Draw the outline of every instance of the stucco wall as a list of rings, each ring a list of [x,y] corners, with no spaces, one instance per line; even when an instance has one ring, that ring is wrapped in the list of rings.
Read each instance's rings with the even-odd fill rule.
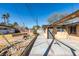
[[[57,34],[55,36],[56,39],[68,39],[69,36],[67,32],[66,31],[64,32],[57,32]]]
[[[76,28],[76,34],[70,34],[70,30],[68,26],[65,27],[65,31],[63,32],[56,32],[58,33],[54,36],[58,39],[68,39],[69,36],[72,36],[72,38],[77,37],[79,37],[79,25],[77,25]]]

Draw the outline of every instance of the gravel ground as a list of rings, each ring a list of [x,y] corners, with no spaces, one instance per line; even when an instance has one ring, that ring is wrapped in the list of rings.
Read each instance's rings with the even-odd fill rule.
[[[6,54],[7,55],[17,56],[20,55],[25,48],[30,42],[34,37],[35,36],[30,36],[25,40],[23,37],[23,35],[19,36],[17,36],[12,39],[13,40],[9,42],[12,44],[13,44],[15,45],[14,46],[10,48]],[[2,47],[2,49],[10,44],[6,43],[4,47]],[[20,43],[16,44],[13,43],[17,43],[15,42],[22,42]]]

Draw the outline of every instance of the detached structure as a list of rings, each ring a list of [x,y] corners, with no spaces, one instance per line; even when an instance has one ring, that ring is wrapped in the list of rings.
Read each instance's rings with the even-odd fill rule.
[[[12,26],[4,25],[0,24],[0,35],[2,33],[3,34],[14,33],[15,32],[15,28],[11,27]]]
[[[69,35],[72,35],[79,36],[79,10],[67,16],[56,22],[52,24],[53,27],[57,27],[58,26],[62,29],[64,30],[62,31],[66,31]]]
[[[48,25],[44,27],[46,30],[48,32],[47,30],[50,30],[51,28],[52,33],[58,35],[58,33],[61,33],[62,35],[59,34],[59,36],[63,36],[66,37],[63,35],[67,35],[65,36],[70,35],[75,36],[79,36],[79,10],[77,10],[77,11],[69,15],[68,15],[61,19],[56,22],[55,22],[49,26],[50,25]],[[47,39],[49,35],[50,34],[47,34]]]
[[[8,25],[6,25],[0,24],[0,35],[1,33],[4,34],[12,34],[16,33],[14,34],[19,33],[28,33],[29,31],[29,29],[27,28],[22,27],[18,26],[14,27],[16,26]]]

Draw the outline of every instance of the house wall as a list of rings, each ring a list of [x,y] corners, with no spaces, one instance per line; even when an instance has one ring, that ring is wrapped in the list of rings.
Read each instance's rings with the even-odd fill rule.
[[[54,32],[55,33],[55,37],[56,39],[67,39],[68,38],[68,33],[67,32],[66,29],[64,29],[64,32],[60,32],[60,31],[58,31],[56,32],[56,30],[54,30],[51,28],[51,32]],[[48,34],[48,29],[46,28],[44,32],[44,36],[45,36],[45,38],[47,38],[49,34]],[[55,32],[56,32],[56,33]],[[49,36],[50,37],[50,36]]]
[[[66,30],[69,35],[78,36],[79,36],[79,25],[76,25],[76,34],[70,34],[70,27],[68,26],[65,27]]]
[[[64,29],[64,32],[59,32],[59,30],[55,36],[56,39],[68,39],[68,35],[69,36],[67,31]]]
[[[69,36],[76,36],[74,37],[79,36],[79,25],[76,25],[76,34],[70,34],[70,26],[66,25],[68,26],[65,26],[64,32],[57,32],[57,34],[55,36],[58,38],[64,38],[65,39]]]
[[[57,31],[56,35],[55,36],[56,39],[68,39],[69,36],[76,36],[74,37],[79,36],[79,25],[76,26],[76,34],[70,34],[70,26],[66,25],[65,27],[64,25],[64,31],[63,32]],[[46,39],[47,37],[47,33],[48,35],[47,30],[47,28],[46,28],[44,33],[45,37]],[[52,28],[52,30],[53,30],[53,29]]]

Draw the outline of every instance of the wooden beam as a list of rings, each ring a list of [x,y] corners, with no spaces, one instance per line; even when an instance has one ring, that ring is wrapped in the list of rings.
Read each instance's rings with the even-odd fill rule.
[[[56,22],[55,21],[52,25],[52,27],[58,26],[57,25],[64,22],[65,21],[72,20],[74,18],[79,17],[79,10],[69,15],[64,17],[64,18],[61,19]]]

